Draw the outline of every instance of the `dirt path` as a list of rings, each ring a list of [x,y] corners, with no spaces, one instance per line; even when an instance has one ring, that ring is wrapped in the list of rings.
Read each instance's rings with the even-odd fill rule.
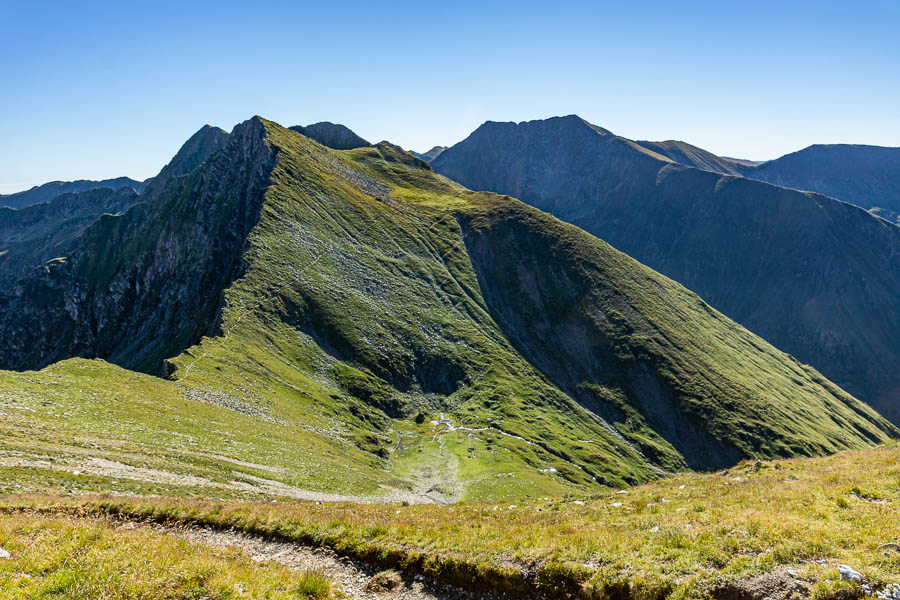
[[[134,523],[129,521],[118,525],[123,528],[147,527],[161,533],[176,535],[194,543],[216,548],[240,548],[253,560],[260,562],[274,562],[300,572],[311,570],[320,571],[331,580],[343,598],[358,600],[499,600],[490,594],[471,592],[432,580],[421,575],[413,577],[401,576],[395,589],[375,592],[371,589],[380,587],[371,579],[382,570],[369,564],[339,556],[328,548],[316,548],[288,542],[273,541],[266,538],[238,532],[220,531],[199,527],[166,526]]]

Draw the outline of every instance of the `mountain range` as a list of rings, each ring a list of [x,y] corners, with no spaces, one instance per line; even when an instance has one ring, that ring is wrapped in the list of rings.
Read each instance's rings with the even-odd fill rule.
[[[158,397],[202,398],[204,403],[299,430],[324,448],[354,446],[342,456],[351,493],[364,481],[383,481],[390,466],[390,486],[414,486],[423,465],[440,474],[447,497],[487,497],[509,487],[508,473],[529,473],[515,482],[519,494],[630,485],[678,470],[725,467],[747,457],[809,456],[878,444],[900,435],[895,426],[826,378],[722,314],[691,291],[587,232],[538,209],[560,212],[567,221],[586,214],[585,230],[611,219],[624,234],[609,236],[621,245],[630,236],[677,248],[695,221],[721,242],[729,235],[714,207],[754,197],[759,207],[730,217],[748,230],[738,251],[719,250],[730,258],[760,250],[760,239],[787,245],[787,232],[836,263],[813,274],[837,276],[846,263],[817,247],[824,224],[855,222],[871,240],[895,244],[891,225],[845,203],[678,165],[657,153],[574,118],[539,123],[534,137],[519,138],[513,125],[490,124],[474,139],[495,141],[494,154],[480,146],[474,154],[530,175],[524,182],[544,184],[541,203],[525,186],[514,191],[537,208],[505,195],[472,191],[435,173],[428,163],[387,142],[358,145],[338,127],[317,127],[323,142],[256,116],[227,132],[207,126],[197,132],[139,197],[95,192],[99,215],[90,225],[72,225],[49,262],[37,248],[43,234],[24,222],[9,225],[6,240],[22,240],[0,295],[0,368],[21,371],[86,357],[89,372],[110,373],[103,360],[159,378],[133,377]],[[794,258],[766,276],[781,254],[772,247],[755,280],[792,307],[786,276],[810,285]],[[596,212],[595,190],[624,190],[635,217]],[[875,303],[889,293],[890,257],[880,273],[864,270]],[[668,228],[652,220],[683,197],[663,186],[699,197],[694,209],[668,215]],[[435,159],[435,170],[447,172],[467,146],[450,148]],[[788,218],[797,213],[790,231],[773,230],[757,213]],[[135,393],[124,388],[118,370],[104,390],[119,397]],[[504,155],[508,147],[540,155],[547,165]],[[278,475],[308,486],[318,474],[304,471]],[[428,445],[438,435],[431,427],[459,435],[452,444]],[[867,252],[869,247],[848,238],[846,252]],[[744,290],[734,291],[752,307],[762,302]],[[878,314],[885,331],[897,317]],[[515,188],[520,181],[509,175],[498,180]],[[654,252],[635,252],[652,264]],[[695,255],[712,249],[687,245]]]
[[[801,150],[770,161],[756,162],[717,156],[710,152],[681,141],[650,142],[640,141],[640,145],[681,164],[725,174],[737,175],[788,188],[815,192],[859,206],[896,224],[900,224],[900,183],[897,175],[900,171],[900,148],[844,144],[813,145]]]
[[[0,208],[5,207],[17,209],[40,203],[48,202],[63,194],[71,194],[99,188],[108,188],[114,190],[125,188],[130,188],[139,193],[144,190],[149,180],[137,181],[124,176],[112,179],[98,181],[88,180],[80,180],[68,182],[54,181],[24,191],[6,195],[0,195]]]
[[[508,194],[582,228],[696,292],[711,305],[801,361],[808,363],[897,423],[900,418],[900,228],[857,207],[823,195],[775,186],[741,176],[747,168],[681,142],[633,142],[574,116],[519,123],[486,122],[463,141],[444,151],[431,164],[436,171],[472,189]],[[775,173],[764,166],[748,168],[753,172]]]

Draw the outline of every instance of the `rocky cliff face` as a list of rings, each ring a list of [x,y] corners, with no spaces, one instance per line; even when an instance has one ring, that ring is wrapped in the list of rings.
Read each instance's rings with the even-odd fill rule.
[[[432,164],[435,170],[471,188],[510,194],[581,227],[700,294],[707,302],[779,347],[811,365],[897,422],[900,418],[900,230],[858,208],[824,197],[682,166],[655,152],[573,117],[526,123],[486,123],[468,138],[441,154]]]
[[[255,119],[239,125],[215,158],[186,176],[170,178],[168,184],[152,186],[144,201],[119,215],[105,215],[87,229],[72,252],[58,261],[54,261],[0,293],[0,326],[6,342],[0,350],[2,368],[37,368],[68,356],[101,357],[118,364],[157,373],[165,357],[171,356],[213,329],[224,289],[241,271],[241,256],[248,231],[256,222],[275,152],[265,144],[262,124]]]

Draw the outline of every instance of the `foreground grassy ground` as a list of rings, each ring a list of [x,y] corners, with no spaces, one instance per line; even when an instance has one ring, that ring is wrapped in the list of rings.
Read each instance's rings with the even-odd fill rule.
[[[693,598],[720,594],[730,583],[791,566],[816,598],[850,598],[861,596],[859,588],[838,579],[837,564],[847,564],[860,571],[875,588],[900,580],[900,484],[900,449],[896,445],[868,451],[851,451],[824,458],[766,462],[745,462],[728,471],[678,476],[622,491],[578,498],[532,500],[515,505],[479,504],[400,506],[341,504],[247,502],[223,503],[172,498],[52,497],[8,496],[1,504],[5,512],[36,509],[50,514],[123,515],[140,519],[189,523],[265,534],[333,547],[337,551],[381,564],[423,572],[448,581],[496,591],[544,591],[588,597],[641,598]]]
[[[168,600],[250,598],[319,600],[332,597],[330,583],[321,575],[314,573],[298,574],[272,563],[257,564],[238,551],[215,550],[171,536],[139,528],[128,530],[97,519],[58,516],[49,518],[22,514],[0,516],[0,546],[10,553],[10,558],[0,561],[0,596],[6,600],[56,598],[95,600],[143,599]]]

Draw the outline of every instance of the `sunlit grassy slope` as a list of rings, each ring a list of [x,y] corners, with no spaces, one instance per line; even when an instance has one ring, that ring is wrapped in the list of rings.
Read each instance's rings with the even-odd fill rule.
[[[322,575],[311,573],[292,573],[286,568],[270,563],[259,565],[237,551],[215,550],[157,532],[140,529],[128,529],[97,519],[62,516],[47,518],[24,514],[0,515],[0,546],[10,553],[10,558],[0,561],[0,596],[7,600],[67,599],[72,600],[128,600],[140,598],[164,600],[251,598],[278,600],[319,600],[331,597],[330,584]]]
[[[618,492],[610,491],[585,498],[540,498],[517,503],[399,506],[298,503],[215,503],[178,499],[150,499],[18,497],[2,501],[6,510],[30,509],[127,515],[132,518],[180,522],[266,534],[336,548],[340,552],[390,566],[407,568],[481,589],[500,591],[542,590],[600,598],[656,598],[743,597],[732,583],[789,567],[806,588],[805,594],[823,598],[859,598],[860,588],[838,580],[837,564],[847,564],[859,571],[876,590],[900,578],[900,528],[900,451],[896,445],[874,450],[845,452],[823,458],[764,462],[746,461],[727,471],[704,474],[685,474]]]
[[[7,491],[116,491],[217,497],[297,497],[333,499],[338,495],[397,501],[496,500],[583,493],[644,482],[671,472],[728,465],[742,458],[810,455],[871,446],[897,435],[893,426],[822,377],[708,307],[693,294],[587,234],[508,197],[470,192],[434,174],[424,163],[388,143],[339,153],[259,118],[242,130],[259,131],[276,156],[258,221],[245,244],[243,276],[224,291],[225,303],[217,333],[174,358],[171,380],[142,375],[98,361],[66,360],[38,372],[0,373],[3,489]],[[215,173],[196,170],[189,180],[204,182],[227,167],[218,160]]]

